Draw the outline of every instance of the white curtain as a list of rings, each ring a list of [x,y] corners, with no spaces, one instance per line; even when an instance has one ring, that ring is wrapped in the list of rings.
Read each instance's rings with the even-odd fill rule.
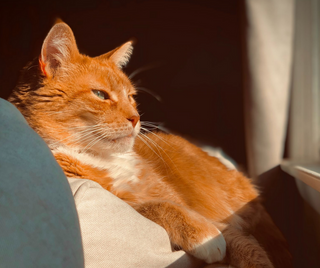
[[[247,64],[245,112],[246,118],[246,136],[249,170],[250,177],[254,177],[266,171],[279,164],[282,160],[287,127],[290,93],[293,48],[294,32],[294,9],[295,5],[294,0],[246,0],[245,5],[247,18],[246,33]]]
[[[288,137],[288,156],[291,161],[307,163],[319,163],[320,159],[320,36],[320,0],[245,0],[247,17],[246,36],[247,61],[246,92],[246,132],[249,170],[250,176],[255,177],[277,165],[282,161],[287,128],[289,130]]]
[[[289,130],[289,156],[291,160],[302,162],[319,162],[320,116],[320,61],[320,0],[296,0],[296,10],[295,36],[293,60],[292,85],[292,97]]]

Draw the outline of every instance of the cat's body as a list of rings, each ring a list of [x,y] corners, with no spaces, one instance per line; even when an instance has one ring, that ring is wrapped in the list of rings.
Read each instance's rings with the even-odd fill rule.
[[[9,99],[22,113],[30,124],[47,142],[55,157],[67,176],[93,180],[131,205],[141,214],[164,227],[168,233],[174,248],[181,248],[208,263],[223,261],[240,268],[251,267],[290,267],[290,255],[286,250],[284,240],[259,202],[259,193],[248,179],[236,170],[230,170],[216,158],[209,155],[180,137],[161,133],[149,133],[142,139],[137,139],[141,126],[133,97],[135,90],[131,83],[121,70],[121,66],[127,62],[132,49],[130,42],[100,57],[92,58],[79,54],[71,29],[65,23],[57,23],[45,39],[40,58],[40,65],[35,61],[25,68],[17,86]],[[262,242],[269,255],[265,251],[253,236]]]

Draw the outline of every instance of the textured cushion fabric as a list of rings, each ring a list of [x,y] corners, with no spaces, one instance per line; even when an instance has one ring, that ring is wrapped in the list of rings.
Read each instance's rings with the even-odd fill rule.
[[[159,267],[173,267],[181,268],[202,267],[204,264],[182,251],[172,252],[170,242],[166,231],[160,226],[138,214],[135,210],[123,201],[104,189],[98,184],[89,180],[68,178],[73,193],[79,217],[83,242],[85,261],[85,267],[90,268],[111,267],[116,268],[124,267],[128,268]]]
[[[0,221],[0,267],[11,268],[80,268],[84,266],[80,229],[74,201],[67,179],[45,143],[29,126],[18,110],[7,101],[0,99]]]

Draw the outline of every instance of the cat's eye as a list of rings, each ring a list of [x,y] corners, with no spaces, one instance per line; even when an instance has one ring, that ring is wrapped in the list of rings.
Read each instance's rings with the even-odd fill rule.
[[[100,90],[92,90],[93,93],[99,98],[103,100],[109,99],[109,98],[108,94]]]

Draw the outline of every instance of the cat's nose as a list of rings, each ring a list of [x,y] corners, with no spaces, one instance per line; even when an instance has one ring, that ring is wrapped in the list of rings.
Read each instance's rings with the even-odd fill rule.
[[[136,115],[132,116],[129,118],[126,119],[131,122],[133,127],[134,128],[138,122],[140,118],[140,116],[139,115]]]

